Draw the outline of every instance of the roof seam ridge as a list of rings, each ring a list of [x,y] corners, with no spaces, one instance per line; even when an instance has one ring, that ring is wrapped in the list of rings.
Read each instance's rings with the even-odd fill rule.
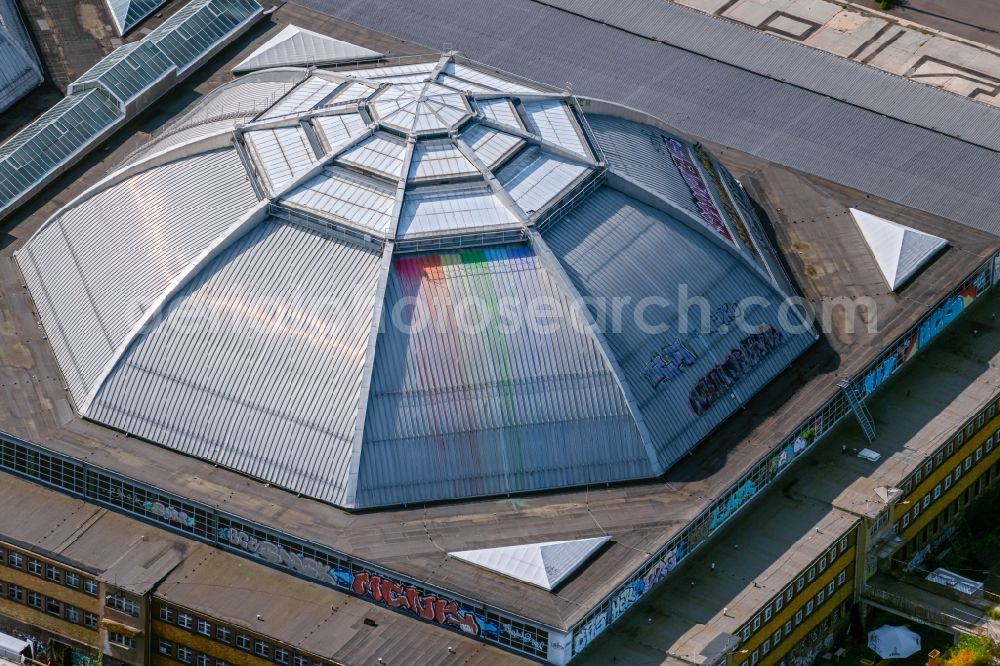
[[[86,416],[98,394],[121,361],[128,349],[152,321],[162,312],[166,305],[192,281],[208,263],[250,229],[257,225],[265,216],[269,202],[265,200],[260,202],[243,216],[228,227],[205,248],[175,277],[163,292],[143,313],[139,320],[134,324],[118,346],[90,389],[79,405],[80,414]]]

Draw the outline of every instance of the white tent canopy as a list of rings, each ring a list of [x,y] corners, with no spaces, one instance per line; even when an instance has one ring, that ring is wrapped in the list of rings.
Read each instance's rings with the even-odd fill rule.
[[[885,625],[869,633],[868,646],[883,659],[906,658],[921,650],[921,639],[919,635],[905,627],[901,626]]]
[[[293,25],[289,25],[257,49],[232,70],[237,73],[241,73],[279,66],[299,66],[375,60],[384,57],[381,53],[347,42],[316,33]]]
[[[0,633],[0,659],[5,659],[13,661],[16,663],[20,663],[20,658],[26,649],[30,650],[31,646],[28,642],[4,633]]]

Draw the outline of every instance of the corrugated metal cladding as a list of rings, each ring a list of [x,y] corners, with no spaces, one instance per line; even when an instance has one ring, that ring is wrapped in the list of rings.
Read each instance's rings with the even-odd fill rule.
[[[338,88],[339,83],[319,76],[312,76],[300,84],[267,110],[261,117],[266,118],[273,118],[303,112],[311,109],[318,105]]]
[[[268,221],[253,228],[218,257],[172,300],[155,326],[129,348],[95,400],[89,416],[133,434],[271,481],[286,488],[341,504],[351,453],[380,263],[379,255],[294,225]]]
[[[198,123],[212,121],[224,116],[255,116],[281,98],[306,75],[304,71],[284,71],[282,72],[268,72],[247,75],[217,88],[203,98],[193,109],[170,124],[169,128],[178,127],[186,127]]]
[[[356,502],[357,507],[515,492],[655,475],[614,377],[591,334],[574,317],[571,303],[528,247],[510,246],[464,252],[397,257],[389,277],[369,400]],[[526,315],[531,307],[545,308],[550,317],[533,322]]]
[[[6,109],[30,91],[42,83],[42,75],[33,46],[21,22],[14,0],[0,0],[0,112]]]
[[[446,0],[414,0],[392,8],[374,0],[365,0],[333,6],[320,0],[300,0],[300,4],[419,44],[448,42],[471,58],[483,60],[526,77],[556,85],[572,82],[575,94],[611,100],[646,111],[682,131],[1000,235],[1000,180],[994,176],[1000,169],[1000,110],[957,96],[665,2],[630,0],[591,3],[592,10],[608,13],[608,24],[628,20],[636,32],[655,31],[659,42],[529,0],[472,0],[457,14]],[[855,103],[824,96],[827,90]],[[484,37],[481,25],[491,25],[490,37]],[[797,81],[793,86],[767,74]],[[710,58],[697,51],[712,48]],[[663,17],[645,19],[651,12]]]
[[[502,227],[518,227],[521,223],[487,186],[474,184],[467,185],[418,188],[405,197],[396,235],[402,239],[431,232],[441,232]]]
[[[497,178],[510,193],[520,208],[528,214],[541,211],[572,183],[587,172],[588,168],[542,151],[536,147],[531,147],[521,153],[497,174]]]
[[[581,293],[588,300],[631,389],[652,435],[662,466],[669,466],[768,382],[814,341],[812,331],[794,332],[777,316],[782,297],[741,260],[721,249],[700,232],[617,191],[603,187],[575,208],[563,219],[546,230],[544,237]],[[685,310],[691,326],[681,331],[680,318]],[[704,299],[705,305],[684,306],[685,299]],[[780,337],[760,337],[769,325]],[[746,305],[748,298],[764,299],[753,305]],[[741,327],[736,311],[748,325]]]
[[[700,220],[700,214],[692,194],[682,175],[667,150],[666,141],[674,137],[651,126],[607,115],[588,114],[586,118],[607,160],[609,167],[686,210]]]
[[[272,192],[280,192],[297,177],[309,170],[317,162],[304,131],[298,126],[248,131],[244,135],[247,145],[252,149],[259,161]]]
[[[289,66],[302,66],[377,59],[384,55],[348,42],[342,41],[295,26],[288,25],[274,37],[257,49],[233,69],[234,73],[238,73],[274,67]]]
[[[350,139],[363,133],[367,128],[364,119],[357,113],[344,114],[325,116],[315,116],[312,120],[313,124],[319,127],[321,135],[325,143],[326,152],[331,153],[346,145]]]
[[[81,404],[136,323],[170,283],[224,229],[257,203],[235,150],[222,150],[184,159],[140,173],[129,180],[109,188],[51,219],[15,255],[38,308],[39,314],[75,402]]]
[[[482,86],[491,90],[512,93],[537,93],[552,92],[543,86],[535,86],[519,81],[515,81],[502,77],[499,73],[495,75],[467,65],[452,62],[447,64],[442,73],[449,75],[458,79]]]
[[[585,147],[584,138],[577,132],[577,125],[568,106],[559,100],[524,101],[523,106],[525,113],[535,132],[544,140],[553,143],[586,159],[591,159],[590,151]]]

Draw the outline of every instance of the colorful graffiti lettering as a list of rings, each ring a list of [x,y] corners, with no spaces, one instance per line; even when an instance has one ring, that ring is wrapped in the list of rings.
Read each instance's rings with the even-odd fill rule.
[[[743,378],[747,372],[757,365],[780,345],[782,337],[779,331],[769,325],[761,331],[743,338],[738,349],[733,349],[723,362],[715,366],[695,384],[690,393],[689,400],[689,407],[695,415],[701,415],[728,392],[730,388]]]
[[[687,541],[682,539],[677,545],[659,558],[642,578],[626,583],[623,587],[611,600],[608,613],[602,612],[595,616],[575,632],[573,641],[574,653],[579,653],[608,626],[614,622],[674,569],[687,554]]]
[[[271,564],[282,566],[307,577],[326,582],[328,574],[327,568],[318,561],[298,554],[292,553],[279,544],[265,540],[261,540],[241,530],[233,528],[223,528],[218,531],[219,539],[233,546],[258,557]]]
[[[950,297],[924,320],[912,334],[896,347],[895,351],[880,362],[862,378],[861,387],[862,397],[870,395],[883,383],[898,370],[907,363],[914,353],[929,344],[937,335],[960,315],[978,296],[980,290],[974,285],[969,285],[956,294]]]
[[[683,342],[675,341],[662,348],[658,354],[653,356],[643,372],[654,388],[666,379],[675,379],[685,368],[694,364],[697,357]]]
[[[662,137],[675,165],[681,173],[693,196],[703,219],[707,225],[727,241],[733,242],[732,237],[722,217],[714,203],[702,177],[684,144],[674,139]]]
[[[516,627],[505,623],[500,625],[504,634],[509,636],[514,640],[519,642],[524,645],[528,645],[538,651],[544,651],[547,645],[542,641],[523,628]]]
[[[194,527],[196,521],[185,512],[159,502],[154,502],[146,501],[143,505],[144,509],[149,512],[168,521],[173,522],[189,527]]]
[[[413,586],[400,583],[373,573],[361,572],[353,574],[350,590],[356,595],[369,598],[376,602],[396,609],[408,611],[425,620],[456,628],[473,636],[479,636],[482,631],[497,635],[497,627],[459,605],[458,602],[423,593]],[[336,580],[343,578],[343,572],[338,572],[334,576]]]
[[[709,529],[714,530],[737,511],[739,508],[756,494],[758,490],[757,486],[750,480],[748,480],[734,492],[725,503],[713,509],[710,520]]]
[[[578,654],[584,650],[594,639],[601,635],[608,625],[606,613],[600,612],[574,632],[574,654]]]
[[[729,218],[734,225],[742,243],[753,255],[757,254],[741,218],[737,212],[712,162],[707,153],[701,145],[696,145],[695,150],[704,169],[715,185],[721,202]]]

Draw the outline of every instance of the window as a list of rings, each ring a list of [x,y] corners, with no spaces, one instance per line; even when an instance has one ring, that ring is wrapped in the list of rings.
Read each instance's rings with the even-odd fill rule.
[[[920,482],[922,478],[922,472],[919,468],[914,474],[913,479],[914,481],[914,485],[918,485]]]
[[[745,625],[742,632],[743,641],[745,641],[749,640],[750,634],[750,625]]]
[[[942,464],[944,455],[942,452],[938,452],[935,457],[935,464],[939,466]]]
[[[179,613],[177,617],[177,625],[187,629],[191,629],[193,625],[193,620],[192,616],[186,613]]]
[[[170,643],[161,639],[160,639],[158,643],[158,652],[164,655],[171,656],[173,653],[173,645]]]
[[[809,569],[807,573],[807,579],[810,583],[811,582],[815,579],[816,573],[815,566]]]
[[[40,594],[36,592],[32,591],[28,591],[27,596],[27,602],[30,606],[41,609],[42,605],[42,599]]]
[[[761,618],[758,614],[753,620],[753,631],[755,632],[760,629],[761,623]]]
[[[804,585],[804,581],[802,577],[801,577],[797,579],[796,584],[796,591],[799,592],[803,589]]]
[[[97,596],[99,588],[99,586],[96,580],[88,579],[84,581],[84,592],[92,596]]]
[[[963,468],[966,472],[967,471],[971,468],[972,464],[972,456],[967,456],[963,462]]]
[[[210,662],[210,658],[206,655],[202,654],[198,654],[196,660],[197,666],[211,666]]]
[[[940,497],[942,490],[941,484],[937,484],[933,490],[933,491],[932,495],[934,500],[936,500]]]
[[[909,493],[912,489],[912,479],[907,479],[904,484],[903,486],[904,494],[909,494]]]
[[[249,651],[250,649],[250,639],[247,635],[237,634],[236,639],[236,646],[241,649]]]
[[[961,477],[962,471],[962,465],[960,464],[955,467],[953,477],[954,475],[954,480],[956,481]]]
[[[981,446],[976,449],[975,454],[975,460],[977,463],[982,459],[983,455],[983,447]]]
[[[121,595],[111,594],[106,594],[105,606],[112,608],[136,618],[139,614],[139,608],[137,603]]]
[[[270,646],[266,643],[259,640],[254,642],[254,652],[258,655],[264,657],[268,657],[270,654]]]
[[[134,649],[135,645],[135,639],[131,637],[118,632],[114,632],[108,631],[108,639],[109,643],[122,647],[129,650]]]
[[[54,599],[46,598],[46,612],[53,615],[60,617],[62,616],[62,605],[60,601]]]
[[[227,644],[231,642],[231,630],[225,627],[217,626],[216,631],[216,639],[219,641]]]
[[[779,643],[782,637],[782,629],[779,627],[772,636],[772,642],[775,646]]]
[[[774,602],[775,612],[780,612],[783,606],[783,598],[779,595],[775,600]]]
[[[772,616],[772,610],[770,606],[769,606],[765,609],[763,619],[764,617],[764,622],[769,622]]]
[[[4,560],[5,558],[5,550],[2,548],[0,548],[0,562],[1,564]]]
[[[75,623],[80,623],[81,617],[79,609],[73,606],[67,606],[65,610],[65,618],[69,621]]]
[[[985,419],[985,415],[981,413],[977,416],[976,423],[976,429],[980,428],[984,425]]]
[[[919,502],[914,504],[914,506],[912,510],[913,519],[915,520],[918,516],[920,512],[921,506]]]
[[[759,662],[759,648],[758,650],[754,650],[752,654],[751,655],[751,665],[754,666]]]
[[[215,663],[215,666],[229,666],[231,665],[227,662],[223,660],[219,659],[217,659]]]
[[[933,462],[929,460],[925,463],[924,468],[924,474],[926,475],[930,475],[932,471],[933,467]]]
[[[9,584],[8,586],[7,595],[9,599],[19,602],[23,601],[23,588],[17,585]]]
[[[96,628],[98,624],[99,617],[95,614],[88,612],[84,612],[84,623],[86,627],[92,628]]]
[[[792,621],[790,620],[785,623],[784,628],[784,635],[786,636],[790,634],[792,630]]]
[[[200,634],[207,636],[211,636],[211,629],[210,625],[207,621],[202,619],[198,619],[196,623],[196,631]]]
[[[825,569],[827,565],[827,562],[825,556],[823,559],[819,560],[818,567],[819,565],[819,572],[821,573],[826,570]]]
[[[826,598],[826,594],[824,589],[820,589],[817,594],[816,599],[816,605],[822,605]]]
[[[79,589],[80,583],[80,577],[78,574],[70,572],[66,572],[65,577],[64,584],[68,587]]]
[[[931,497],[929,493],[923,497],[922,503],[922,507],[925,509],[928,507],[931,501]]]
[[[953,454],[955,445],[954,441],[949,442],[946,448],[945,455],[950,456]],[[959,444],[961,444],[962,435],[960,433],[956,439],[959,440]]]
[[[174,614],[173,610],[167,607],[161,606],[159,610],[159,619],[165,622],[172,623],[174,619]]]
[[[902,526],[904,529],[908,527],[910,522],[910,513],[905,513],[902,519]]]
[[[992,436],[986,440],[985,448],[986,452],[990,452],[992,450],[994,438]]]
[[[176,651],[176,655],[178,660],[184,663],[190,663],[192,658],[192,653],[189,647],[178,645]]]
[[[763,655],[765,655],[769,653],[770,649],[770,639],[766,639],[762,644],[761,647],[761,651]]]
[[[848,549],[849,541],[848,537],[843,537],[839,544],[839,549],[840,553],[843,553]]]
[[[975,425],[970,422],[965,429],[965,436],[966,438],[970,437],[974,434],[975,430]],[[961,438],[961,435],[958,436]]]
[[[948,490],[951,487],[952,483],[952,478],[950,474],[949,476],[945,477],[944,480],[944,490]]]
[[[289,664],[289,654],[286,649],[280,648],[275,648],[274,655],[274,661],[280,664]]]
[[[33,558],[29,558],[27,568],[28,572],[39,577],[42,576],[42,563],[38,560]]]
[[[785,600],[786,602],[790,602],[794,593],[793,590],[792,586],[789,586],[785,591]]]
[[[304,657],[299,655],[295,655],[293,659],[293,666],[308,666],[308,660]]]
[[[794,618],[795,624],[797,626],[802,623],[803,617],[803,612],[804,611],[801,610],[797,611]]]
[[[46,578],[51,581],[58,583],[62,583],[62,574],[61,570],[55,567],[51,566],[46,566]]]

